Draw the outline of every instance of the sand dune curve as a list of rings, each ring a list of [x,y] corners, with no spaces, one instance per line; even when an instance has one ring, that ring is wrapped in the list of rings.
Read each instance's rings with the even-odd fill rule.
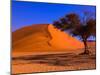
[[[53,25],[49,24],[39,24],[37,25],[33,25],[21,28],[22,29],[19,29],[12,33],[12,48],[14,52],[46,52],[63,51],[72,50],[72,49],[74,50],[79,48],[83,48],[83,43],[75,38],[66,33],[59,30],[55,28],[54,27]]]

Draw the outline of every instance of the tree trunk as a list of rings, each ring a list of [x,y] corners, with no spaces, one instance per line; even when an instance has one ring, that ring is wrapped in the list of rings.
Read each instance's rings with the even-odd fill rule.
[[[87,45],[87,41],[85,40],[83,41],[84,45],[84,50],[83,54],[89,54],[88,46]]]

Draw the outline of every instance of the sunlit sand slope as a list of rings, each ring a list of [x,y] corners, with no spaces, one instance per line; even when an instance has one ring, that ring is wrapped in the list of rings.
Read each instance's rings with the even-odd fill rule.
[[[50,25],[49,24],[48,29],[53,39],[52,38],[50,42],[52,45],[53,46],[59,49],[68,50],[69,49],[70,50],[74,49],[83,48],[83,43],[75,38],[71,36],[67,33],[64,32],[57,29],[52,25]]]

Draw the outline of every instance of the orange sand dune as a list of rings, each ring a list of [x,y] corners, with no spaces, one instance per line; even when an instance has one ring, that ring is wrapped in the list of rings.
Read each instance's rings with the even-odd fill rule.
[[[59,30],[53,27],[53,25],[49,24],[38,24],[40,25],[35,25],[24,27],[12,33],[12,40],[13,38],[12,44],[12,48],[14,52],[24,52],[22,51],[27,52],[48,52],[52,51],[50,52],[57,51],[55,52],[60,51],[75,50],[79,48],[83,48],[83,46],[84,46],[82,42],[81,42],[75,38],[66,33]]]

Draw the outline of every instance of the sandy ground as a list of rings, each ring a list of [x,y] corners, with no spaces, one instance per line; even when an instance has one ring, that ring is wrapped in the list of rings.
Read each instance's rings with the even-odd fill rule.
[[[45,52],[47,53],[44,53],[40,54],[42,53],[36,54],[37,53],[33,54],[31,53],[30,55],[18,56],[18,54],[15,58],[14,56],[16,55],[13,56],[12,61],[12,74],[16,74],[29,73],[45,72],[56,71],[63,71],[67,70],[65,71],[74,70],[80,70],[95,69],[96,67],[96,61],[95,50],[94,48],[90,48],[91,52],[94,52],[90,55],[78,55],[74,53],[65,53],[67,52],[63,53],[65,52],[60,53],[62,52],[58,53],[60,52],[49,53]]]

